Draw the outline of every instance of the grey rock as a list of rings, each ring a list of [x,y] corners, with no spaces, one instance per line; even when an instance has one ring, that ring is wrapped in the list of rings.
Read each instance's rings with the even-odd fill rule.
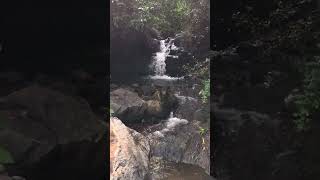
[[[111,165],[110,173],[111,177],[111,180],[140,180],[144,179],[148,172],[149,166],[149,158],[150,148],[148,140],[141,134],[125,126],[119,119],[115,118],[111,118],[110,121],[111,135],[110,139],[112,140],[110,145],[111,149],[110,153]]]
[[[139,97],[137,93],[128,90],[126,89],[120,88],[115,90],[110,93],[110,106],[111,108],[114,112],[114,116],[118,117],[124,121],[135,121],[140,120],[143,116],[146,109],[146,104],[144,100]]]
[[[187,124],[176,127],[174,131],[170,132],[164,132],[165,134],[164,136],[160,136],[156,133],[151,133],[148,137],[150,140],[152,156],[157,157],[161,157],[168,161],[179,162],[196,165],[203,168],[209,175],[210,167],[210,130],[204,136],[200,135],[200,126],[198,121],[192,121]],[[202,125],[201,128],[209,129],[208,124],[206,126]]]
[[[7,105],[5,110],[0,111],[0,115],[3,123],[3,128],[0,129],[0,143],[11,152],[15,160],[21,162],[28,164],[36,163],[44,156],[50,152],[57,145],[64,145],[76,142],[88,141],[93,143],[105,133],[106,125],[95,116],[87,102],[83,100],[77,100],[69,96],[65,96],[59,92],[37,86],[31,86],[15,92],[5,97],[3,103]]]

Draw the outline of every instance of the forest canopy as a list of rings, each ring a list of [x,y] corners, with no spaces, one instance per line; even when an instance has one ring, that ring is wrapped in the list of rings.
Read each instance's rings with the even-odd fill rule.
[[[208,31],[209,21],[209,10],[210,6],[209,4],[209,0],[201,0],[197,1],[189,0],[120,0],[112,0],[111,5],[111,30],[123,27],[129,28],[133,28],[141,30],[146,26],[153,28],[159,31],[161,35],[165,37],[174,35],[175,33],[179,33],[183,31],[187,31],[191,33]]]

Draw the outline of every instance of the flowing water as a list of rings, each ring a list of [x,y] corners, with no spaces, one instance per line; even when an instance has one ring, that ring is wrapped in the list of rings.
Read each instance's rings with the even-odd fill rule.
[[[179,50],[179,48],[174,45],[174,39],[170,38],[164,40],[160,40],[160,48],[159,52],[155,53],[152,58],[152,62],[150,66],[155,75],[147,77],[147,84],[151,83],[158,86],[165,87],[170,87],[174,92],[179,101],[184,102],[188,100],[193,101],[197,101],[197,99],[186,94],[181,94],[180,92],[185,91],[188,87],[188,82],[185,81],[183,77],[173,77],[166,75],[166,59],[170,56],[174,58],[179,58],[176,56],[171,56],[170,53],[171,50]],[[152,177],[149,179],[156,180],[209,180],[213,177],[208,176],[202,168],[193,165],[181,163],[169,162],[162,159],[159,160],[151,161],[151,171]],[[168,132],[175,131],[176,126],[184,125],[190,122],[186,119],[181,119],[174,116],[173,112],[171,112],[169,117],[165,120],[158,124],[153,127],[156,127],[152,130],[147,132],[147,134],[150,133],[157,137],[165,138]]]
[[[160,51],[156,53],[155,54],[152,58],[152,62],[151,67],[154,71],[154,75],[149,77],[151,79],[170,80],[177,80],[183,78],[181,77],[173,77],[166,75],[166,61],[167,57],[171,56],[175,58],[178,58],[178,56],[174,56],[170,55],[170,51],[173,50],[178,50],[179,48],[174,45],[174,39],[172,38],[167,38],[169,39],[160,40]]]
[[[153,64],[152,64],[155,71],[155,75],[158,76],[164,76],[164,75],[166,71],[166,65],[165,61],[167,56],[169,55],[170,51],[169,45],[171,44],[164,42],[167,40],[160,40],[160,51],[156,53],[154,57],[153,58]]]

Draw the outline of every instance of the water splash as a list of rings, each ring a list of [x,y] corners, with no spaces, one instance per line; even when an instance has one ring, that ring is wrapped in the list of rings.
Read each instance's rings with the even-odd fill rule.
[[[163,138],[165,134],[166,133],[172,131],[174,131],[177,126],[185,125],[189,123],[188,120],[175,117],[174,116],[173,112],[171,112],[170,115],[165,124],[165,126],[162,130],[158,131],[156,131],[152,134],[158,137]]]
[[[160,80],[175,80],[184,79],[184,77],[173,77],[166,75],[161,75],[163,76],[157,75],[153,76],[148,77],[151,79]]]
[[[170,118],[173,118],[173,112],[170,112]]]
[[[178,50],[179,48],[174,45],[174,39],[170,38],[164,40],[160,40],[160,51],[156,53],[155,54],[153,57],[153,61],[151,65],[151,67],[154,71],[155,75],[150,77],[151,79],[170,80],[176,80],[184,78],[182,77],[173,77],[166,75],[166,59],[167,57],[171,57],[176,59],[179,57],[177,56],[169,55],[171,50]]]
[[[166,65],[165,61],[170,52],[170,44],[172,44],[173,39],[172,39],[167,43],[166,44],[166,40],[160,40],[160,51],[156,53],[154,57],[153,58],[153,63],[152,65],[154,69],[156,77],[157,76],[161,76],[165,75],[166,71]]]

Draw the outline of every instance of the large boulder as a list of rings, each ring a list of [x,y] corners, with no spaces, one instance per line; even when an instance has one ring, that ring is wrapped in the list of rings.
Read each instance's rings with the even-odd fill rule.
[[[212,177],[207,174],[201,167],[194,165],[182,163],[178,163],[167,161],[161,158],[156,157],[152,157],[150,161],[150,174],[148,179],[157,180],[209,180],[214,180],[216,179]]]
[[[146,95],[139,93],[144,99],[138,95],[135,91],[139,91],[139,87],[135,88],[137,89],[121,88],[114,90],[110,93],[110,108],[114,111],[114,116],[120,118],[123,122],[128,123],[140,122],[144,119],[148,118],[153,119],[151,118],[162,119],[168,117],[172,109],[176,107],[177,103],[177,99],[170,90],[166,89],[159,88],[154,90],[154,93],[150,96],[146,97]]]
[[[39,123],[48,128],[50,132],[54,133],[57,139],[57,143],[62,144],[67,144],[67,143],[85,140],[92,140],[91,138],[105,132],[105,126],[97,118],[86,101],[82,99],[77,99],[49,89],[34,85],[15,92],[4,98],[2,103],[6,104],[10,108],[19,107],[26,110],[27,116],[31,118],[35,122]]]
[[[175,51],[173,51],[166,59],[166,74],[173,77],[179,77],[187,75],[185,70],[184,67],[186,65],[191,65],[189,66],[195,65],[196,60],[194,58],[191,53],[185,51],[179,50]]]
[[[111,78],[112,81],[123,81],[127,82],[132,80],[136,80],[138,77],[149,75],[150,71],[148,64],[151,64],[152,54],[159,50],[159,42],[156,40],[158,37],[157,33],[146,27],[141,30],[137,30],[133,28],[118,28],[111,32],[110,43],[110,52]]]
[[[150,148],[149,143],[146,137],[139,133],[127,127],[117,118],[110,118],[110,170],[111,180],[141,180],[145,178],[148,172],[149,168],[149,158]]]
[[[121,88],[115,90],[110,93],[110,107],[114,112],[114,116],[118,117],[126,122],[131,122],[141,120],[142,117],[143,119],[143,116],[147,107],[147,106],[144,100],[139,97],[138,94],[129,90]]]
[[[22,112],[16,111],[18,110],[13,111],[1,111],[0,114],[2,126],[0,130],[0,144],[10,151],[15,161],[18,162],[23,162],[29,164],[39,162],[40,158],[49,153],[57,144],[56,136],[53,131],[39,123],[27,117],[23,116]]]
[[[9,173],[17,173],[28,178],[44,178],[46,173],[51,173],[55,171],[64,172],[68,172],[71,179],[76,177],[72,170],[81,169],[81,175],[89,175],[92,167],[98,169],[104,166],[101,151],[106,144],[101,141],[106,132],[106,125],[95,116],[87,102],[81,99],[74,98],[53,90],[34,85],[17,91],[1,99],[0,108],[1,123],[0,132],[0,144],[10,152],[11,152],[16,163],[8,169]],[[85,164],[79,163],[85,159],[90,159],[93,163]],[[62,158],[57,162],[56,157]],[[100,156],[100,160],[96,159],[96,156]],[[53,177],[60,179],[59,175]],[[47,166],[51,163],[51,167]]]
[[[209,175],[210,169],[210,133],[208,124],[201,124],[197,121],[188,121],[184,119],[174,118],[170,118],[167,123],[165,127],[159,127],[154,129],[159,129],[150,134],[148,136],[151,141],[151,151],[153,157],[161,157],[166,160],[178,163],[184,163],[196,165],[203,168]],[[199,130],[203,127],[204,131],[202,134]]]
[[[158,117],[160,116],[161,117],[163,110],[161,104],[161,102],[156,100],[148,100],[147,103],[147,109],[146,113],[151,116],[158,116]]]
[[[158,88],[153,95],[152,99],[147,101],[148,106],[147,108],[146,115],[149,117],[156,117],[161,119],[166,118],[167,118],[172,110],[175,109],[178,104],[178,100],[173,93],[169,88]]]
[[[189,120],[194,120],[192,119],[191,119],[194,115],[197,109],[201,108],[201,103],[197,100],[199,99],[192,98],[194,97],[181,96],[176,95],[179,101],[179,104],[176,110],[175,111],[176,116],[180,118],[188,119]]]

